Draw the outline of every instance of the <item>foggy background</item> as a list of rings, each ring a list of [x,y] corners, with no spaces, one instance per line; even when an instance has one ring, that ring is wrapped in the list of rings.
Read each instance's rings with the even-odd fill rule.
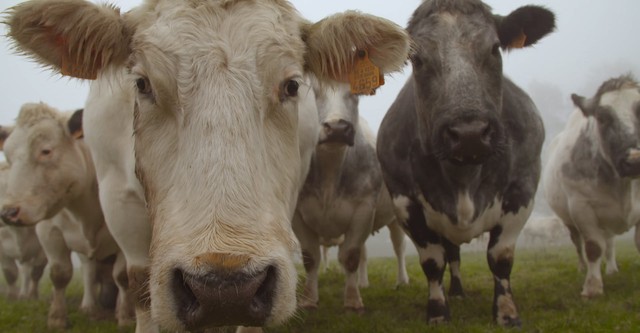
[[[638,75],[640,67],[640,47],[635,24],[640,10],[640,0],[597,0],[593,1],[573,0],[506,1],[492,0],[485,2],[493,8],[495,14],[505,15],[523,5],[532,4],[542,5],[552,10],[556,15],[557,30],[532,47],[503,54],[504,73],[531,95],[542,115],[547,133],[546,145],[562,128],[573,107],[569,97],[572,92],[588,96],[593,95],[600,84],[606,79],[628,73]],[[6,35],[6,27],[0,24],[0,124],[12,124],[22,103],[43,101],[61,110],[69,110],[83,107],[88,90],[88,82],[61,77],[41,68],[23,56],[15,54]],[[404,27],[420,0],[322,0],[295,0],[291,1],[304,17],[315,22],[328,15],[349,9],[353,9],[387,18]],[[376,132],[385,113],[411,72],[407,66],[403,72],[386,78],[386,84],[373,96],[360,98],[360,113]],[[385,230],[367,243],[371,256],[391,255],[391,247]],[[550,214],[539,190],[533,217],[542,217]],[[138,5],[141,1],[109,0],[124,11]],[[0,4],[1,12],[22,1],[3,0]],[[409,244],[407,248],[413,251],[413,246]],[[543,152],[543,162],[546,152],[546,148]]]

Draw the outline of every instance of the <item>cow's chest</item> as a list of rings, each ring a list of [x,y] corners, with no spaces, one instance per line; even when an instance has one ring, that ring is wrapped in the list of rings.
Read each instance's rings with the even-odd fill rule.
[[[320,236],[327,239],[336,238],[346,233],[355,224],[367,224],[372,222],[374,210],[374,202],[373,198],[352,198],[343,196],[323,195],[309,195],[299,200],[297,210],[302,217],[306,225],[313,230]]]
[[[460,194],[454,209],[453,216],[455,220],[450,217],[450,214],[446,214],[436,209],[421,195],[420,200],[426,220],[427,226],[452,242],[456,244],[466,243],[479,236],[499,224],[503,214],[502,207],[502,201],[496,197],[487,207],[478,207],[471,198],[466,194]]]

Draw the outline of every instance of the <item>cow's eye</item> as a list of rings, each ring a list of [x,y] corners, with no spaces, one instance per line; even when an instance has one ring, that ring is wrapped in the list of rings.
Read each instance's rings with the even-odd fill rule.
[[[285,87],[284,88],[286,96],[291,97],[296,97],[298,94],[299,85],[300,85],[298,81],[294,80],[290,80],[285,83]]]
[[[136,86],[140,94],[149,94],[152,92],[151,85],[147,77],[141,77],[136,80]]]

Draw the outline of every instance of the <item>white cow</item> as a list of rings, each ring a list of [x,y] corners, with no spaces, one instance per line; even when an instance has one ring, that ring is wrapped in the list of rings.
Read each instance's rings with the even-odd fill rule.
[[[22,106],[13,129],[4,142],[3,148],[10,167],[7,183],[7,189],[0,214],[5,223],[17,226],[36,226],[36,232],[50,264],[50,277],[55,289],[47,323],[50,328],[63,328],[67,326],[67,314],[64,292],[74,273],[70,256],[72,251],[76,252],[82,260],[84,291],[81,309],[89,313],[101,310],[96,305],[96,283],[102,284],[101,294],[113,292],[113,280],[117,280],[120,293],[116,316],[120,325],[126,325],[130,320],[132,309],[130,310],[124,257],[106,227],[98,199],[98,186],[92,161],[88,150],[81,137],[81,109],[72,115],[63,114],[43,103],[27,103]],[[97,273],[105,270],[103,266],[112,267],[113,278],[101,276]]]
[[[370,234],[385,226],[389,226],[399,266],[398,284],[407,284],[408,280],[404,258],[404,233],[397,223],[391,199],[384,185],[375,150],[375,137],[365,121],[358,116],[358,96],[351,93],[349,85],[343,84],[332,87],[324,87],[314,84],[319,116],[320,136],[305,184],[300,194],[293,222],[293,229],[301,244],[303,261],[307,276],[304,294],[300,306],[308,308],[316,308],[318,303],[318,272],[321,259],[320,246],[328,240],[340,240],[338,258],[346,274],[344,301],[345,308],[361,312],[364,308],[358,285],[368,286],[365,243]]]
[[[636,246],[640,252],[640,147],[640,85],[628,75],[604,81],[594,97],[589,99],[572,94],[572,99],[576,107],[563,131],[552,142],[548,163],[544,171],[543,185],[549,205],[569,229],[571,239],[576,246],[581,268],[587,267],[587,272],[581,295],[585,297],[593,297],[603,294],[603,283],[601,275],[601,262],[603,253],[607,262],[606,273],[618,272],[613,244],[614,236],[625,232],[634,226]]]
[[[409,42],[404,30],[389,21],[356,12],[342,13],[313,24],[303,19],[287,0],[148,1],[124,15],[114,6],[101,6],[81,0],[28,1],[13,8],[8,15],[9,33],[19,49],[64,75],[97,80],[86,110],[103,121],[104,144],[133,134],[133,153],[130,141],[111,156],[120,169],[119,184],[125,184],[133,205],[139,205],[137,182],[130,181],[133,164],[142,186],[152,228],[149,254],[151,263],[144,268],[148,241],[144,238],[137,244],[128,244],[113,224],[127,224],[129,220],[108,221],[125,252],[141,258],[131,279],[139,294],[149,292],[152,317],[168,330],[196,330],[214,326],[243,324],[258,326],[281,323],[295,312],[296,273],[293,258],[298,246],[289,224],[315,141],[315,131],[300,132],[315,114],[314,98],[305,75],[316,75],[321,81],[345,80],[353,69],[356,50],[368,50],[372,62],[384,73],[400,69],[408,56]],[[106,104],[95,107],[96,94],[101,94]],[[116,121],[129,122],[132,126],[109,127]]]
[[[6,225],[0,220],[0,263],[8,288],[7,293],[8,299],[38,299],[39,295],[39,282],[42,276],[47,263],[47,259],[38,239],[34,227],[14,227]],[[9,168],[8,164],[2,162],[0,165],[0,201],[6,191],[6,184]],[[19,279],[21,280],[19,284],[15,282]]]

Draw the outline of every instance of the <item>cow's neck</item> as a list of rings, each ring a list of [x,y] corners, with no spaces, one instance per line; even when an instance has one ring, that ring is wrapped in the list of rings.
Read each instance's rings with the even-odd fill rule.
[[[445,161],[440,164],[441,171],[447,180],[458,189],[465,189],[468,191],[473,192],[481,181],[482,169],[483,165],[467,165],[461,166]]]
[[[84,143],[80,142],[79,147],[85,163],[85,171],[82,182],[82,189],[76,197],[70,199],[66,207],[73,216],[82,226],[83,233],[93,248],[97,247],[97,235],[104,226],[104,218],[99,201],[98,183],[93,162],[88,150]]]
[[[316,150],[315,158],[316,174],[316,179],[319,183],[319,188],[323,189],[324,192],[329,192],[333,193],[339,183],[342,173],[342,167],[346,157],[349,146],[343,145],[336,145],[332,144],[330,145],[320,145]]]

